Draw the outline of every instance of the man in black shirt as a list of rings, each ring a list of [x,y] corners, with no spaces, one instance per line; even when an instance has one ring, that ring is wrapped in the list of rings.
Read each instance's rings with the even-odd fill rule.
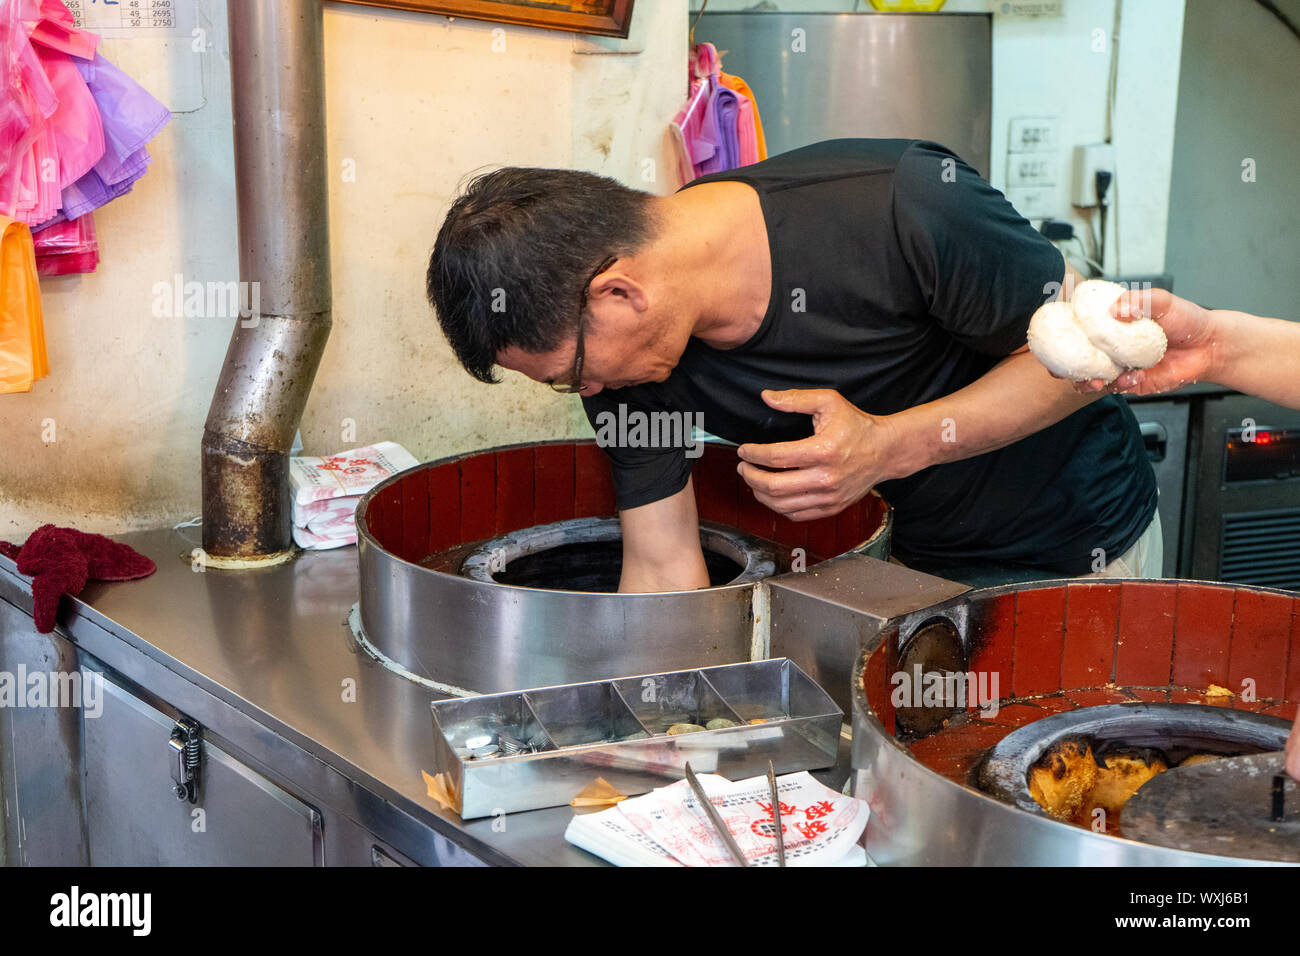
[[[1151,535],[1157,492],[1135,419],[1116,396],[1082,395],[1049,375],[1025,348],[1031,314],[1079,278],[1055,249],[967,164],[938,144],[904,140],[836,140],[799,149],[750,166],[697,179],[670,197],[651,197],[581,172],[508,168],[479,177],[455,203],[437,239],[428,274],[429,293],[445,333],[468,371],[492,382],[494,363],[580,395],[595,425],[629,414],[699,413],[704,430],[740,444],[741,474],[761,503],[797,521],[835,514],[876,487],[895,509],[894,553],[917,568],[985,561],[1075,576],[1098,570]],[[607,442],[625,539],[621,591],[669,590],[707,585],[687,453],[682,449]]]

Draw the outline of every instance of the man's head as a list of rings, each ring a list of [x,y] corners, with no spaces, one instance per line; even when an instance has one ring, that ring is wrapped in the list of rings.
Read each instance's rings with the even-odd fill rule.
[[[633,258],[651,243],[657,226],[650,196],[603,177],[569,170],[507,167],[476,177],[453,203],[437,237],[427,273],[427,293],[442,328],[461,363],[478,380],[495,383],[494,364],[514,369],[540,381],[567,384],[574,364],[580,311],[583,306],[584,381],[589,395],[605,386],[665,378],[686,344],[683,340],[673,351],[660,345],[667,313],[649,278],[637,269]],[[610,259],[615,261],[593,278],[593,274]]]

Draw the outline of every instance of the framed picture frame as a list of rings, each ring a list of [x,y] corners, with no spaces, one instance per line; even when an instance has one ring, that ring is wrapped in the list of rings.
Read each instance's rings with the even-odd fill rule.
[[[548,29],[623,38],[628,36],[634,0],[339,0],[347,3],[514,24]]]

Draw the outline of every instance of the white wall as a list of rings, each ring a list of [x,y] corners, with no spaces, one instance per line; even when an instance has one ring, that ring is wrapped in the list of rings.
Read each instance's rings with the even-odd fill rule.
[[[642,0],[628,41],[583,38],[572,34],[336,3],[324,5],[334,324],[301,430],[308,454],[341,450],[343,419],[356,421],[356,444],[392,438],[423,460],[494,444],[575,434],[586,428],[579,404],[516,376],[498,387],[476,384],[454,361],[424,299],[423,279],[433,238],[459,182],[475,168],[512,164],[585,168],[653,192],[671,192],[671,179],[644,180],[645,160],[672,169],[664,130],[685,95],[686,0]],[[155,163],[133,192],[96,213],[102,260],[97,274],[41,280],[52,374],[26,395],[0,395],[0,538],[19,541],[45,521],[108,533],[172,523],[199,513],[199,451],[202,427],[234,321],[221,318],[156,318],[151,310],[153,285],[181,272],[187,280],[225,282],[237,280],[228,47],[223,0],[197,0],[207,49],[191,53],[188,40],[104,39],[103,51],[178,113],[151,147]],[[354,161],[355,181],[344,181],[344,160]]]
[[[949,0],[937,14],[993,12],[991,182],[1037,224],[1036,207],[1072,221],[1082,237],[1086,221],[1069,203],[1073,145],[1104,141],[1106,134],[1106,98],[1115,0],[1061,0],[1059,16],[1019,17],[1001,16],[999,0]],[[1117,156],[1117,177],[1107,239],[1107,273],[1149,273],[1163,270],[1170,176],[1182,30],[1184,0],[1128,0],[1123,5],[1116,104],[1111,134]],[[1007,142],[1012,118],[1056,116],[1060,144],[1055,157],[1056,185],[1031,198],[1022,191],[1007,188]],[[864,0],[768,0],[769,7],[786,12],[876,13]],[[743,10],[755,6],[753,0],[708,0],[708,12]],[[1102,30],[1101,50],[1094,50],[1094,30]],[[1069,243],[1065,251],[1079,248]]]
[[[1295,183],[1296,154],[1300,149],[1300,118],[1295,87],[1300,44],[1281,22],[1258,4],[1226,5],[1198,0],[1188,0],[1185,48],[1197,64],[1182,77],[1168,237],[1168,259],[1179,293],[1203,304],[1300,321],[1295,303],[1300,294],[1300,229],[1300,192]],[[1300,21],[1300,2],[1292,2],[1286,12]],[[1250,49],[1249,68],[1244,68],[1240,51]],[[1250,161],[1251,175],[1242,166]]]
[[[1161,272],[1163,268],[1182,30],[1183,0],[1128,0],[1123,4],[1112,137],[1116,155],[1116,173],[1104,263],[1108,274]],[[1057,184],[1049,204],[1082,231],[1086,220],[1069,206],[1073,145],[1104,142],[1106,134],[1106,97],[1114,7],[1112,0],[1063,0],[1063,16],[1023,19],[996,17],[994,21],[992,183],[1005,190],[1007,139],[1011,119],[1022,116],[1058,115]],[[1094,51],[1095,30],[1104,33],[1103,51]],[[1014,204],[1019,198],[1015,189],[1007,192]]]

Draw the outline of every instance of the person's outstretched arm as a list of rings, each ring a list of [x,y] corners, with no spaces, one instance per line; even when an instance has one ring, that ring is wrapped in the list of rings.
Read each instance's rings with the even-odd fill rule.
[[[1229,310],[1210,310],[1160,289],[1127,291],[1112,307],[1112,313],[1121,319],[1151,318],[1163,327],[1169,342],[1165,357],[1150,369],[1124,372],[1111,385],[1109,390],[1140,395],[1157,394],[1199,381],[1212,382],[1292,408],[1300,408],[1300,323]],[[1106,384],[1096,380],[1082,385],[1080,391],[1100,391]]]

